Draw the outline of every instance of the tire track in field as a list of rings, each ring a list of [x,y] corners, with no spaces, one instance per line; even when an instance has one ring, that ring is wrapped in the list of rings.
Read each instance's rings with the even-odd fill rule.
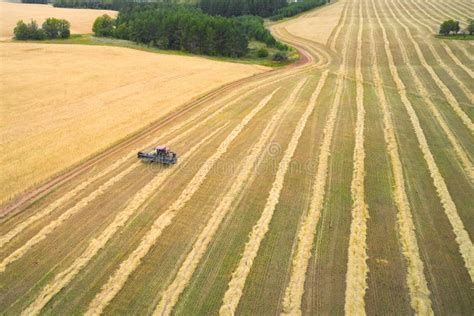
[[[394,180],[394,185],[392,193],[398,212],[397,216],[398,220],[399,239],[407,265],[407,275],[406,280],[410,296],[410,304],[416,314],[421,315],[433,315],[430,293],[424,272],[424,264],[420,257],[420,253],[418,245],[410,206],[405,188],[405,182],[402,164],[399,153],[395,130],[388,102],[383,87],[383,82],[380,76],[372,21],[369,19],[371,57],[373,61],[372,74],[380,107],[383,115],[384,133],[384,138],[391,163],[392,173]],[[382,28],[385,50],[387,54],[391,54],[388,39],[384,28]],[[379,17],[376,11],[372,0],[372,5],[376,17],[381,25]]]
[[[429,93],[426,88],[424,83],[420,79],[410,62],[406,47],[403,44],[400,39],[400,35],[395,27],[394,31],[401,54],[418,92],[421,96],[425,104],[427,104],[429,109],[446,135],[460,161],[464,171],[471,183],[474,183],[474,167],[466,152],[457,139],[449,126],[435,104],[433,102]]]
[[[155,220],[152,226],[145,235],[138,246],[119,267],[108,281],[101,291],[93,300],[90,305],[86,315],[99,315],[103,310],[124,285],[131,274],[140,265],[141,261],[156,242],[164,229],[171,224],[174,218],[198,190],[215,164],[227,151],[230,146],[248,124],[269,102],[279,88],[264,98],[255,108],[254,107],[230,133],[226,138],[219,146],[214,154],[207,159],[192,179],[186,186],[178,198],[166,211]]]
[[[418,118],[411,103],[408,98],[405,85],[401,80],[397,71],[391,51],[386,49],[386,53],[389,63],[391,75],[394,80],[402,102],[408,114],[421,150],[428,168],[441,203],[455,234],[459,249],[465,263],[467,269],[472,281],[474,281],[474,248],[471,240],[457,211],[457,209],[449,193],[448,189],[431,152]],[[378,18],[379,23],[385,35],[385,28],[379,18]],[[385,36],[386,48],[388,45],[388,40]],[[377,18],[379,14],[375,8]]]
[[[29,306],[21,314],[26,316],[39,314],[42,308],[63,288],[73,279],[106,244],[114,235],[133,215],[137,210],[147,202],[147,200],[176,169],[168,168],[156,176],[144,187],[140,190],[126,206],[125,209],[119,212],[114,219],[104,230],[99,236],[91,240],[88,246],[85,250],[71,265],[61,272],[56,275],[50,283],[43,287],[40,293]],[[215,136],[219,130],[219,129],[210,134],[193,147],[181,157],[181,161],[186,161],[204,144]]]
[[[393,18],[405,31],[409,39],[415,50],[419,60],[424,69],[426,69],[437,86],[441,91],[450,105],[453,110],[458,116],[462,121],[465,126],[474,134],[474,125],[472,121],[462,109],[459,104],[457,100],[451,92],[438,76],[433,69],[427,62],[418,44],[414,39],[407,26],[406,26],[400,21],[386,1],[384,1],[386,7],[389,11]]]
[[[269,228],[270,221],[279,198],[279,194],[283,185],[286,169],[294,152],[292,146],[298,141],[299,137],[295,130],[289,145],[279,166],[276,177],[269,194],[265,207],[259,220],[255,226],[254,226],[237,267],[233,273],[223,300],[223,304],[220,310],[220,315],[230,315],[234,314],[242,295],[246,279],[250,271],[253,261],[257,254],[259,246]],[[327,165],[330,154],[330,145],[333,135],[339,106],[341,102],[344,79],[346,75],[346,62],[347,46],[344,44],[342,52],[343,63],[341,65],[338,74],[336,92],[332,108],[331,108],[325,128],[325,134],[323,143],[329,143],[327,150],[321,147],[320,161],[320,165]],[[321,206],[323,201],[327,170],[327,167],[321,169],[326,169],[326,173],[322,177],[317,179],[321,188],[320,192]],[[341,26],[345,23],[348,9],[348,5],[346,7]],[[336,31],[334,42],[339,36],[340,31]],[[303,116],[298,124],[298,128],[304,118]],[[349,32],[346,35],[346,43],[349,36]]]
[[[463,93],[469,100],[471,104],[474,104],[474,95],[459,78],[453,71],[444,61],[440,56],[434,47],[429,41],[423,40],[423,41],[428,47],[430,51],[434,57],[436,61],[441,67],[451,78],[457,85]],[[398,6],[394,5],[393,7],[399,15],[401,17],[409,24],[415,28],[416,28],[418,32],[422,33],[419,27],[413,22],[417,20],[401,3],[400,0],[397,0],[398,5],[400,6],[411,19],[410,19],[400,11]]]
[[[347,18],[348,7],[349,7],[347,0],[344,6],[344,12],[340,20],[339,24],[336,29],[336,30],[332,36],[328,39],[328,45],[332,51],[337,52],[336,47],[336,42],[339,37],[341,31],[343,26],[344,26]]]
[[[439,43],[443,48],[456,65],[463,69],[471,78],[474,78],[474,72],[461,62],[457,56],[456,56],[451,49],[444,41],[440,40]],[[414,17],[412,13],[406,7],[400,0],[399,3],[410,16],[413,20],[420,25],[424,26],[427,30],[429,35],[433,32],[437,33],[436,27],[434,27],[425,23],[419,19]],[[421,17],[420,12],[421,12],[431,20],[436,23],[438,21],[429,15],[419,6],[417,2],[412,2],[418,9],[413,11],[415,11],[419,17]]]
[[[355,71],[356,79],[356,103],[357,113],[355,133],[355,143],[353,157],[354,164],[351,187],[352,203],[352,220],[350,230],[346,279],[345,302],[344,310],[346,315],[365,315],[365,301],[364,299],[367,287],[367,276],[369,269],[367,263],[367,221],[369,217],[369,211],[365,199],[365,156],[364,141],[365,119],[364,96],[364,78],[362,72],[362,39],[364,23],[364,19],[362,9],[362,2],[359,0],[359,28],[357,36],[356,59]]]
[[[231,209],[232,205],[243,190],[252,172],[258,164],[259,157],[263,155],[265,149],[268,141],[277,129],[285,114],[289,112],[291,107],[295,105],[297,97],[307,79],[303,79],[288,98],[285,103],[271,119],[262,133],[257,143],[255,144],[246,158],[240,172],[235,178],[232,186],[223,198],[209,220],[206,226],[199,235],[191,250],[186,257],[173,281],[166,289],[163,293],[160,301],[153,314],[156,315],[170,315],[180,296],[187,286],[201,259],[206,252],[210,243],[213,239],[220,225]]]

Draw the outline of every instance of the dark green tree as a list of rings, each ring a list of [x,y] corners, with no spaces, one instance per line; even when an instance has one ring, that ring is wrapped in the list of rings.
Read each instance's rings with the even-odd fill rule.
[[[14,38],[18,40],[26,40],[30,39],[30,36],[27,24],[22,21],[24,20],[19,20],[21,21],[18,21],[16,26],[14,29]]]
[[[115,20],[105,13],[104,15],[97,17],[93,25],[92,31],[94,32],[95,36],[104,37],[110,37],[114,35],[115,21]]]
[[[460,21],[455,21],[451,19],[452,20],[447,20],[443,22],[440,26],[439,33],[446,36],[450,34],[451,32],[458,33],[460,29],[459,22]]]
[[[468,31],[470,35],[474,35],[474,19],[470,19],[469,22],[469,23],[467,27],[467,31]]]
[[[69,38],[70,36],[70,24],[67,20],[61,19],[51,18],[47,18],[43,24],[42,23],[42,28],[45,34],[46,38],[52,39],[59,38]]]

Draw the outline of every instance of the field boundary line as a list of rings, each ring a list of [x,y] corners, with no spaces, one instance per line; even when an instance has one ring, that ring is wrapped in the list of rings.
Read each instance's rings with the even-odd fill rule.
[[[413,107],[407,96],[406,88],[399,76],[391,52],[386,50],[387,57],[389,60],[390,71],[399,91],[401,100],[408,114],[425,161],[426,162],[440,201],[452,227],[459,247],[459,250],[464,260],[467,269],[472,281],[474,281],[474,248],[471,240],[457,211],[457,209],[449,193],[448,189],[431,152],[419,120]],[[384,28],[381,22],[379,22],[383,30]]]
[[[392,191],[392,195],[398,210],[397,218],[399,233],[399,240],[403,251],[402,252],[407,264],[407,269],[406,282],[409,290],[410,298],[410,304],[415,313],[419,315],[433,315],[430,293],[424,272],[424,264],[420,257],[420,253],[416,236],[416,230],[413,221],[411,208],[405,188],[405,181],[402,162],[400,157],[395,130],[388,102],[385,93],[382,80],[379,73],[378,66],[378,60],[375,43],[373,27],[373,23],[369,18],[371,55],[373,61],[372,72],[380,107],[382,111],[384,128],[384,137],[387,149],[390,159],[392,172],[394,180],[394,185]],[[385,51],[389,54],[389,42],[384,28],[381,28],[383,35]],[[380,25],[380,20],[372,0],[373,9]]]
[[[229,212],[236,199],[251,175],[251,171],[255,169],[258,163],[259,157],[263,156],[266,143],[278,128],[278,123],[284,118],[284,114],[290,111],[290,107],[295,105],[297,97],[306,81],[304,78],[297,86],[285,102],[285,104],[273,115],[259,139],[257,143],[253,146],[242,167],[240,172],[235,178],[232,186],[223,198],[209,220],[205,228],[202,230],[192,248],[181,265],[174,279],[163,292],[159,303],[154,311],[154,315],[169,315],[172,311],[178,300],[180,295],[184,291],[192,277],[201,259],[206,252],[210,243],[218,230],[223,220]]]
[[[57,274],[50,283],[43,287],[39,295],[34,300],[22,313],[22,315],[35,315],[39,314],[41,310],[53,297],[73,279],[106,244],[115,234],[121,227],[125,225],[129,218],[141,207],[146,203],[148,199],[176,169],[168,168],[154,177],[151,181],[138,192],[134,196],[127,204],[125,208],[116,215],[114,219],[104,230],[99,236],[92,239],[87,247],[82,253],[71,265],[61,272]],[[217,129],[203,139],[182,156],[180,160],[185,161],[205,143],[214,137],[221,129]]]
[[[369,217],[369,212],[365,197],[365,156],[364,141],[365,119],[364,96],[364,78],[362,72],[362,39],[364,24],[364,19],[362,9],[362,1],[359,1],[359,28],[357,36],[356,59],[355,73],[356,75],[356,103],[357,113],[355,133],[355,143],[353,157],[354,165],[351,185],[352,207],[352,218],[350,230],[346,279],[345,304],[344,310],[346,315],[361,315],[365,314],[365,301],[364,299],[367,287],[367,275],[369,270],[367,262],[368,257],[367,252],[367,221]]]
[[[86,315],[99,315],[108,304],[124,285],[133,271],[140,265],[141,261],[146,255],[156,242],[164,229],[170,225],[177,214],[186,204],[198,190],[212,168],[221,156],[226,153],[229,147],[253,118],[269,103],[273,96],[279,89],[278,87],[270,94],[261,100],[259,104],[251,110],[233,130],[228,135],[211,156],[203,164],[192,179],[186,186],[180,195],[153,223],[151,227],[146,233],[135,250],[124,260],[102,288],[99,294],[93,300],[90,305]]]

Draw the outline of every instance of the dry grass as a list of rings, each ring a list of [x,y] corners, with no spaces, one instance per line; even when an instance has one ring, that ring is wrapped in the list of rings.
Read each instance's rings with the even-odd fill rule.
[[[47,18],[52,17],[66,19],[71,23],[71,33],[76,34],[81,34],[92,33],[92,27],[93,23],[98,16],[105,14],[114,17],[117,13],[116,11],[104,10],[82,9],[60,8],[56,8],[51,5],[31,4],[12,3],[0,1],[0,10],[1,14],[0,25],[0,39],[7,39],[13,37],[13,30],[19,20],[22,20],[28,22],[32,19],[36,20],[40,25]]]
[[[0,195],[1,202],[100,150],[171,112],[187,101],[231,81],[265,71],[264,67],[210,61],[201,58],[153,54],[126,49],[109,47],[94,47],[70,45],[14,44],[0,44],[2,66],[0,70],[1,91],[0,95],[2,123],[0,129],[2,151],[0,181],[2,188]]]

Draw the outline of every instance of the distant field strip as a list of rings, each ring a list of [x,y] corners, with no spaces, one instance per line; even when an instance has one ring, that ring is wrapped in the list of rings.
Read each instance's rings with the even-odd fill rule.
[[[454,73],[450,66],[445,63],[443,58],[439,55],[437,51],[434,47],[429,40],[424,40],[425,45],[427,45],[430,51],[433,55],[437,63],[441,66],[440,68],[444,70],[456,84],[461,90],[465,96],[469,99],[470,103],[474,103],[474,95],[464,83],[460,80],[458,75]],[[408,24],[412,26],[418,30],[418,32],[422,33],[417,25],[412,21],[416,21],[416,17],[415,19],[412,14],[403,7],[404,12],[412,19],[407,18],[407,16],[403,15],[396,4],[392,7],[396,10],[400,17],[402,17],[406,23],[402,25]],[[410,32],[410,37],[413,38],[413,37],[409,28],[405,28],[406,32]],[[397,22],[402,23],[398,18],[397,16]],[[397,2],[399,5],[400,3],[398,0]]]
[[[367,221],[369,217],[369,212],[368,207],[365,201],[365,161],[364,138],[365,119],[364,96],[364,78],[362,72],[362,40],[364,21],[362,10],[362,4],[359,0],[359,28],[357,38],[355,75],[356,73],[356,100],[357,114],[355,134],[355,144],[353,158],[354,162],[351,188],[351,192],[353,204],[352,209],[352,220],[350,230],[348,257],[346,280],[345,305],[345,313],[348,315],[361,315],[365,313],[365,303],[364,298],[367,287],[367,274],[369,269],[367,263]]]
[[[228,149],[233,142],[248,124],[269,102],[278,89],[267,96],[248,114],[244,118],[230,133],[217,149],[215,153],[209,158],[205,162],[174,203],[161,215],[157,218],[138,246],[125,261],[120,264],[120,266],[102,289],[100,293],[92,301],[86,314],[89,315],[99,315],[107,305],[120,290],[126,282],[131,273],[140,265],[141,261],[158,239],[164,229],[170,225],[177,214],[185,205],[199,188],[212,168],[218,160]]]
[[[258,141],[253,147],[244,162],[230,189],[222,199],[220,203],[212,215],[206,226],[199,235],[190,252],[186,257],[173,281],[163,293],[160,301],[155,310],[154,315],[170,315],[181,294],[187,286],[202,257],[206,252],[210,243],[214,237],[221,223],[231,208],[236,199],[242,191],[252,172],[255,168],[257,162],[260,156],[264,153],[267,143],[277,128],[279,123],[294,104],[306,80],[307,79],[303,79],[288,98],[283,106],[272,117],[264,130],[260,136]]]
[[[407,283],[410,293],[411,306],[417,315],[429,315],[433,313],[431,307],[430,293],[424,273],[424,264],[420,257],[418,245],[408,197],[405,188],[405,182],[402,164],[399,153],[396,135],[391,113],[387,99],[384,92],[383,83],[379,73],[378,59],[375,44],[375,40],[372,20],[369,20],[371,57],[373,61],[372,72],[380,107],[383,114],[384,137],[390,159],[394,181],[393,193],[392,194],[398,210],[399,237],[404,257],[407,263]],[[382,28],[385,50],[391,56],[389,42],[384,28]],[[371,1],[380,28],[381,22],[372,0]]]
[[[454,63],[462,69],[473,79],[474,77],[474,71],[473,71],[463,63],[460,60],[453,52],[449,46],[443,41],[439,41],[439,43],[444,49],[448,55],[453,61]],[[428,32],[424,34],[430,34],[433,32],[437,32],[437,28],[429,25],[423,22],[418,18],[415,17],[405,5],[400,0],[398,2],[404,10],[414,22],[425,27]],[[431,17],[432,16],[427,15],[425,11],[420,7],[416,1],[412,3],[417,7],[417,10],[414,10],[419,17],[421,12],[433,21],[437,21]]]
[[[411,75],[416,88],[420,94],[425,104],[427,104],[429,109],[446,135],[461,163],[464,168],[464,171],[471,182],[474,183],[474,167],[466,152],[459,142],[437,107],[433,102],[430,94],[423,83],[420,79],[419,76],[414,68],[411,64],[407,49],[400,39],[400,35],[395,28],[394,32],[403,59],[406,64],[406,67]]]
[[[428,167],[431,176],[438,195],[455,234],[459,249],[471,278],[474,282],[474,248],[469,236],[464,227],[464,225],[458,214],[457,209],[450,195],[445,182],[441,174],[430,150],[425,136],[415,111],[411,103],[408,98],[405,85],[400,78],[392,56],[391,52],[386,50],[387,57],[389,61],[390,70],[392,77],[396,84],[402,102],[408,114],[418,141],[421,150]],[[378,19],[383,30],[384,28],[382,22]]]
[[[43,288],[41,292],[29,307],[22,312],[22,315],[37,315],[46,304],[79,273],[82,268],[102,249],[113,236],[144,203],[146,203],[147,199],[160,188],[161,184],[176,170],[173,168],[168,168],[156,176],[144,187],[140,190],[126,206],[123,210],[118,213],[112,223],[97,237],[91,240],[87,248],[70,266],[63,271],[57,274],[52,281]],[[188,159],[208,141],[218,133],[219,128],[199,142],[180,158],[184,162]]]
[[[386,7],[388,9],[391,15],[400,26],[404,29],[407,34],[410,41],[414,47],[419,60],[423,68],[427,70],[431,77],[445,97],[448,102],[451,106],[454,111],[460,118],[464,124],[470,131],[472,133],[474,133],[474,124],[464,111],[463,111],[455,97],[438,76],[433,69],[427,62],[420,47],[411,34],[409,30],[398,18],[394,13],[390,6],[385,1]]]

